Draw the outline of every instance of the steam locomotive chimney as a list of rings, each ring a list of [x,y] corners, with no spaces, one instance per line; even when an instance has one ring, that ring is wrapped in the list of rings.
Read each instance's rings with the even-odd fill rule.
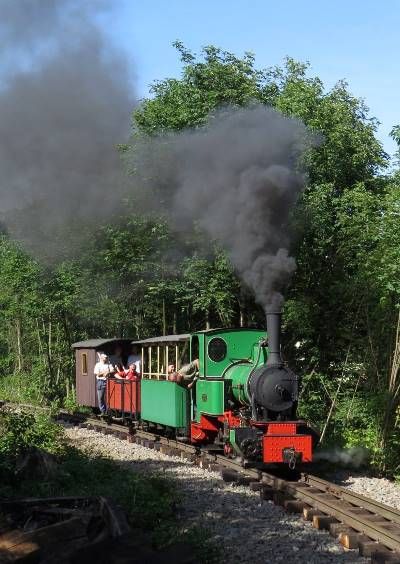
[[[281,318],[281,311],[266,311],[267,328],[268,340],[268,344],[269,354],[266,366],[281,366],[283,363],[281,356],[280,349]]]

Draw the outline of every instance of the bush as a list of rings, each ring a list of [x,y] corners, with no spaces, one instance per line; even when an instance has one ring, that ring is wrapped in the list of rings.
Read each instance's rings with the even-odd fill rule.
[[[104,496],[112,498],[123,507],[132,526],[154,531],[154,544],[159,547],[178,541],[189,542],[198,556],[198,562],[216,562],[218,551],[207,541],[207,532],[196,527],[184,531],[176,519],[176,504],[180,501],[173,482],[161,475],[134,472],[129,462],[117,463],[107,458],[78,450],[66,443],[63,428],[51,420],[49,415],[35,415],[24,412],[17,413],[0,410],[0,497],[9,497],[98,496]],[[44,468],[35,469],[27,468],[22,476],[18,473],[20,469],[19,463],[25,456],[29,457],[35,450],[46,456],[42,460],[51,463],[49,472]]]
[[[110,460],[99,456],[89,455],[67,446],[63,438],[63,430],[61,426],[51,421],[47,415],[34,415],[27,413],[0,412],[0,472],[2,480],[2,487],[14,488],[14,495],[35,495],[40,496],[63,495],[103,495],[112,497],[126,509],[133,522],[139,520],[142,526],[151,527],[162,521],[173,516],[173,502],[177,499],[170,481],[156,475],[143,476],[126,469]],[[35,448],[55,455],[58,462],[58,469],[55,475],[44,481],[28,478],[18,482],[14,480],[17,462],[23,455]]]
[[[0,495],[12,495],[13,491],[17,494],[22,482],[18,480],[17,471],[18,463],[28,452],[32,452],[35,449],[56,455],[60,455],[64,452],[65,446],[61,439],[63,432],[60,426],[51,421],[47,415],[39,415],[35,416],[27,413],[15,413],[2,411],[0,415]]]
[[[40,390],[37,379],[31,374],[20,373],[18,374],[13,374],[0,377],[0,397],[4,400],[17,403],[25,403],[40,404]]]

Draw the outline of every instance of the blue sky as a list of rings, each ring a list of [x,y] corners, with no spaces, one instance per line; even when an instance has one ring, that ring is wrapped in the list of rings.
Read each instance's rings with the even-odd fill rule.
[[[198,52],[203,45],[212,44],[240,55],[246,50],[255,53],[258,68],[280,64],[286,55],[311,63],[312,73],[319,76],[328,89],[340,79],[347,79],[352,94],[364,98],[373,115],[381,122],[378,134],[387,152],[393,153],[397,147],[388,135],[392,126],[400,123],[399,99],[400,95],[400,50],[399,43],[400,21],[400,0],[394,0],[288,0],[281,2],[266,0],[243,1],[239,0],[154,0],[150,1],[122,0],[110,23],[110,31],[127,52],[134,66],[137,94],[141,97],[148,96],[148,86],[153,80],[180,75],[181,66],[177,54],[171,43],[178,38],[191,50]]]

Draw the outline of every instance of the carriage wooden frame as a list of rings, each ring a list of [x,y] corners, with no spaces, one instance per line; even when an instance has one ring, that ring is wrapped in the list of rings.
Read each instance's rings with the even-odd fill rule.
[[[169,335],[134,341],[132,341],[131,345],[141,347],[141,363],[142,369],[141,378],[146,379],[169,380],[168,367],[172,363],[177,371],[184,364],[190,360],[190,334],[181,334],[179,335]]]

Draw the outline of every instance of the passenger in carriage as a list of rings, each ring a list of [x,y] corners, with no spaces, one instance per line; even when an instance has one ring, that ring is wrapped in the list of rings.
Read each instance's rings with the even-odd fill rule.
[[[184,386],[187,386],[188,389],[192,388],[195,382],[198,378],[199,372],[199,359],[195,359],[188,364],[183,366],[176,372],[174,365],[168,365],[168,379]]]
[[[115,367],[116,370],[114,375],[116,379],[130,380],[135,381],[139,379],[140,377],[139,373],[137,372],[135,363],[131,363],[128,369],[125,369],[121,364],[117,364]]]
[[[114,373],[115,378],[120,379],[125,379],[125,378],[127,371],[120,362],[115,365],[115,375]]]
[[[167,380],[170,381],[180,384],[182,378],[180,376],[176,370],[175,365],[173,364],[167,366]]]
[[[133,361],[129,366],[129,367],[125,374],[125,378],[128,380],[137,381],[140,377],[140,375],[137,370],[135,361],[134,363]]]
[[[106,412],[105,395],[107,378],[112,375],[115,371],[114,366],[110,363],[107,355],[103,353],[99,353],[99,360],[96,364],[94,368],[94,374],[96,377],[96,385],[98,400],[99,407],[102,414]]]
[[[131,350],[131,354],[128,357],[128,362],[127,360],[128,369],[132,363],[134,363],[136,368],[136,372],[141,375],[141,360],[140,349],[137,345],[133,345]]]

